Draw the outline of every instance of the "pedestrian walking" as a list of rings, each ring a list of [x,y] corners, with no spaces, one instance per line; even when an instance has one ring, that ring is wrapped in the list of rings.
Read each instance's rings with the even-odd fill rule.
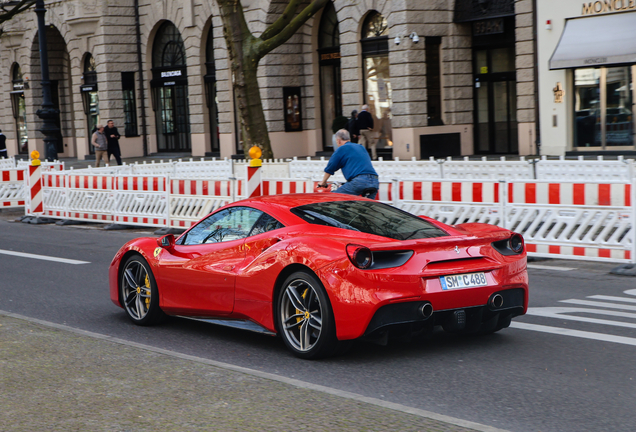
[[[353,195],[360,195],[364,192],[374,189],[367,197],[375,199],[379,185],[378,175],[373,166],[366,150],[361,145],[350,142],[349,132],[344,128],[335,133],[338,144],[338,148],[331,157],[326,167],[322,182],[317,186],[327,188],[327,181],[337,170],[341,169],[343,174],[348,182],[343,185],[334,191],[337,193],[341,193]]]
[[[95,156],[96,160],[95,165],[96,168],[100,166],[100,162],[103,157],[106,165],[109,164],[108,153],[108,142],[105,134],[104,133],[104,126],[100,124],[101,125],[97,125],[97,130],[93,133],[91,142],[95,149]]]
[[[371,158],[376,161],[377,158],[377,153],[376,149],[377,141],[377,137],[374,131],[374,123],[373,116],[368,111],[368,105],[366,104],[362,106],[361,112],[357,115],[357,124],[360,133],[359,144],[363,145],[366,148],[371,150]]]
[[[351,142],[358,143],[360,133],[357,121],[358,111],[354,109],[351,113],[351,117],[348,122],[346,129],[349,131]]]
[[[106,136],[108,144],[108,161],[110,161],[111,155],[115,157],[118,165],[122,165],[121,157],[121,153],[119,143],[120,135],[117,129],[114,125],[114,120],[108,120],[107,125],[104,129],[104,133]]]
[[[6,137],[2,132],[0,129],[0,159],[4,158],[8,158],[8,155],[6,147]]]

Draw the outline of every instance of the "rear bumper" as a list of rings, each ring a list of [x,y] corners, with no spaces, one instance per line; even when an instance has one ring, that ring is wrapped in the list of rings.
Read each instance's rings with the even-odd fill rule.
[[[521,288],[510,288],[494,292],[490,297],[485,305],[443,310],[434,310],[430,315],[423,313],[425,305],[431,303],[424,301],[418,301],[390,304],[380,307],[373,316],[364,333],[364,337],[373,337],[399,327],[401,331],[419,330],[440,325],[447,331],[454,332],[467,332],[488,331],[508,326],[511,319],[524,313],[526,306],[525,290]],[[493,304],[497,295],[502,304]]]

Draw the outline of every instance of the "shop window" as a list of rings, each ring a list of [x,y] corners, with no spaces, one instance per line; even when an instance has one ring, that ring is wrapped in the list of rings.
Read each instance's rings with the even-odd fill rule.
[[[84,84],[80,87],[84,109],[87,121],[88,136],[90,137],[96,130],[96,127],[100,122],[99,99],[96,66],[94,57],[89,52],[85,56],[83,68],[83,80]],[[89,145],[89,153],[94,155],[94,146]]]
[[[186,152],[191,150],[187,72],[185,47],[180,32],[173,23],[166,20],[158,30],[153,42],[152,69],[153,78],[151,82],[153,106],[156,115],[157,135],[157,147],[159,152]]]
[[[215,66],[213,30],[211,26],[208,32],[206,43],[206,73],[204,77],[206,104],[208,108],[208,117],[210,128],[210,132],[211,142],[210,149],[213,154],[218,155],[220,151],[219,119],[216,74]]]
[[[586,68],[574,70],[574,91],[575,145],[579,147],[589,147],[630,146],[634,145],[633,136],[634,125],[632,106],[632,72],[630,66],[603,68]]]
[[[26,117],[26,107],[24,93],[25,84],[23,78],[20,66],[16,64],[13,69],[12,78],[12,85],[11,98],[14,120],[15,118],[16,130],[16,134],[18,142],[18,150],[19,154],[28,154],[28,137]]]
[[[136,105],[135,90],[135,72],[121,72],[122,90],[124,106],[125,136],[128,137],[134,137],[138,136],[138,129]]]
[[[392,89],[390,77],[388,37],[388,25],[385,17],[373,10],[365,20],[362,29],[362,40],[361,40],[363,59],[364,87],[364,102],[369,105],[369,112],[379,119],[386,115],[390,117],[392,102]]]
[[[426,66],[427,111],[428,126],[434,126],[443,125],[442,114],[441,89],[440,57],[441,37],[426,37],[425,44]]]
[[[319,30],[319,47],[318,51],[319,55],[320,73],[322,127],[323,133],[323,149],[326,150],[332,147],[332,125],[336,117],[342,116],[342,102],[340,52],[339,25],[336,12],[332,2],[329,2],[325,7],[321,18]]]

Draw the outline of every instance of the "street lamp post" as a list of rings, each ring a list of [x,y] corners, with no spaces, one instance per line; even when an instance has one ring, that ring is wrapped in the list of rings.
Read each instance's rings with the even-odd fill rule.
[[[44,136],[44,143],[46,159],[49,161],[53,161],[57,159],[57,149],[56,145],[60,130],[57,125],[56,121],[59,116],[59,110],[55,109],[52,101],[51,92],[51,84],[49,74],[48,54],[46,37],[45,16],[46,10],[44,6],[44,0],[37,0],[35,4],[35,10],[38,20],[38,35],[41,70],[41,79],[43,100],[41,108],[35,114],[44,122],[40,131]]]

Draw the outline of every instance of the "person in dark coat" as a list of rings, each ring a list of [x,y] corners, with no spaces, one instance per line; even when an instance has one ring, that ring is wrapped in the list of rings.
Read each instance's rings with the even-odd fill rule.
[[[2,132],[0,129],[0,159],[3,158],[8,158],[8,155],[6,147],[6,137]]]
[[[108,144],[108,157],[109,161],[112,154],[116,160],[118,165],[122,165],[121,154],[119,144],[120,135],[114,125],[114,120],[109,120],[106,127],[104,129],[104,133],[106,136]]]
[[[359,128],[357,123],[357,119],[358,111],[354,109],[351,113],[351,117],[348,122],[346,128],[349,132],[351,140],[350,141],[354,143],[358,143],[359,134],[360,134]]]
[[[371,150],[371,159],[377,160],[376,147],[378,140],[374,131],[374,123],[373,116],[368,111],[368,105],[364,104],[357,118],[357,123],[360,133],[359,143],[366,148]]]

